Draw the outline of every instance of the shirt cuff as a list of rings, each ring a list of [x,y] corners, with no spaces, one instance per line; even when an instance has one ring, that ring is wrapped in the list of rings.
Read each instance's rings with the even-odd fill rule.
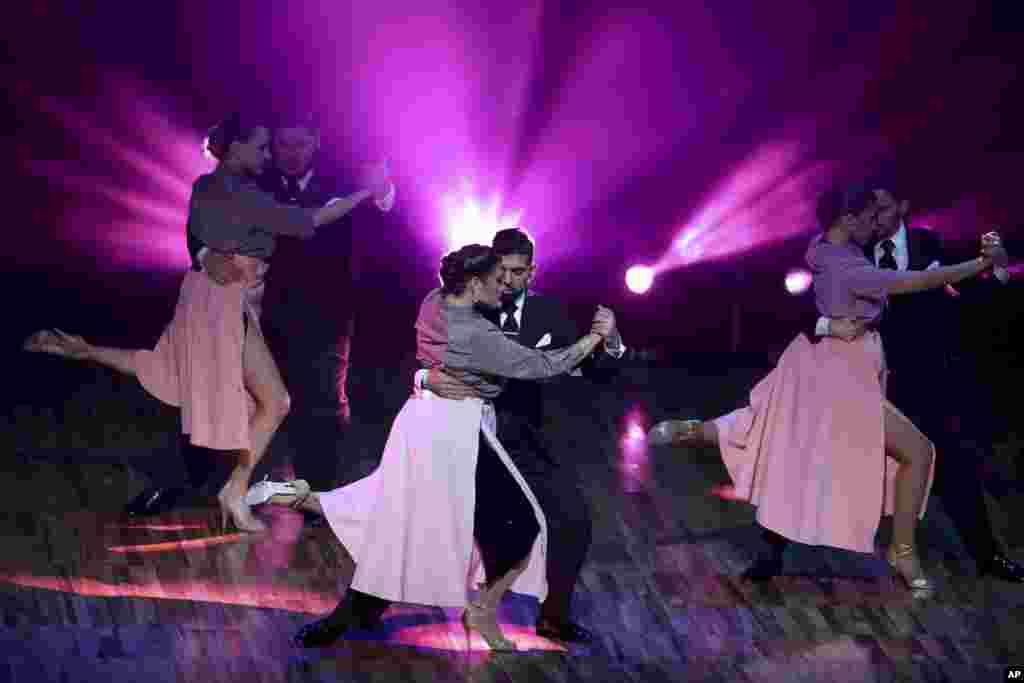
[[[815,327],[815,334],[822,337],[830,335],[830,319],[825,317],[819,317]]]
[[[397,189],[395,183],[390,183],[388,192],[382,200],[374,200],[375,203],[382,212],[389,212],[393,207],[395,201]]]
[[[614,349],[608,347],[607,344],[604,347],[605,352],[609,355],[616,359],[621,359],[626,352],[627,348],[620,338],[620,342],[618,347]]]
[[[1002,284],[1006,284],[1010,279],[1010,272],[1008,268],[1002,267],[993,267],[993,274]]]

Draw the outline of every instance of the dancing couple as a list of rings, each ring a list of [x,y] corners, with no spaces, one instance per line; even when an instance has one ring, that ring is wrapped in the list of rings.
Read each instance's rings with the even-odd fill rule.
[[[332,614],[303,628],[295,638],[304,647],[328,645],[352,627],[372,628],[392,601],[448,607],[465,607],[463,621],[467,631],[478,631],[493,650],[515,650],[515,644],[504,636],[495,616],[501,599],[510,588],[544,601],[547,594],[546,555],[549,551],[545,513],[529,485],[498,438],[494,402],[509,379],[538,380],[570,372],[615,333],[611,311],[599,306],[589,332],[567,347],[554,350],[533,349],[510,339],[485,313],[498,309],[502,263],[491,247],[472,244],[444,257],[440,272],[442,287],[427,294],[416,321],[418,358],[424,368],[439,368],[480,395],[458,400],[446,399],[428,389],[418,389],[407,401],[393,423],[379,467],[366,478],[329,492],[311,492],[303,481],[258,483],[250,491],[247,502],[284,504],[322,514],[355,561],[355,573],[347,593]]]
[[[193,445],[237,454],[237,463],[218,496],[223,527],[230,518],[240,531],[261,532],[267,527],[253,515],[243,500],[253,471],[289,410],[290,398],[261,330],[259,318],[264,282],[279,237],[311,238],[319,228],[332,224],[369,198],[386,203],[394,193],[384,165],[367,172],[364,189],[333,200],[318,209],[283,205],[254,184],[269,159],[270,130],[261,122],[235,114],[215,126],[209,133],[208,150],[217,160],[216,170],[195,180],[189,204],[187,230],[190,241],[215,252],[231,254],[244,275],[240,281],[222,285],[200,271],[191,270],[184,275],[174,314],[154,349],[132,349],[95,346],[78,336],[51,329],[35,333],[25,342],[25,350],[51,353],[70,359],[95,362],[135,377],[152,396],[181,409],[181,428]]]
[[[881,514],[893,514],[893,535],[885,558],[917,597],[929,597],[935,588],[922,569],[916,552],[915,533],[918,519],[924,512],[935,469],[935,449],[931,441],[885,397],[887,367],[878,327],[890,296],[940,288],[980,274],[993,266],[992,254],[999,246],[999,236],[991,232],[983,237],[980,257],[962,263],[919,271],[902,271],[877,267],[865,257],[862,247],[874,237],[878,207],[869,187],[830,188],[819,200],[816,213],[823,233],[812,239],[805,259],[813,275],[816,308],[821,316],[854,328],[845,338],[826,337],[814,345],[802,333],[791,342],[772,371],[752,389],[748,406],[710,421],[672,420],[657,424],[651,431],[651,443],[681,445],[712,444],[718,446],[739,498],[757,505],[757,519],[773,549],[756,563],[750,578],[764,578],[780,573],[782,551],[788,541],[830,546],[865,553],[873,553],[875,535]]]

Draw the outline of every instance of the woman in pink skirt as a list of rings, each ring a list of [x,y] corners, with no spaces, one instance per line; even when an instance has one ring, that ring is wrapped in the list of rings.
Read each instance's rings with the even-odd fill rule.
[[[828,337],[813,345],[802,333],[786,348],[774,370],[752,388],[749,406],[710,421],[668,421],[655,426],[650,437],[653,443],[717,444],[733,482],[737,497],[757,506],[757,521],[775,541],[773,556],[751,578],[777,573],[786,539],[813,545],[824,545],[866,553],[874,552],[874,536],[882,514],[893,514],[893,538],[885,557],[918,598],[932,594],[932,584],[923,573],[915,551],[914,537],[918,516],[923,515],[933,475],[935,446],[885,397],[885,366],[880,337],[872,328],[883,313],[888,295],[935,289],[977,275],[992,265],[983,245],[982,256],[960,264],[919,272],[878,269],[863,256],[862,245],[872,237],[872,195],[866,189],[830,190],[820,198],[816,213],[824,232],[812,240],[805,257],[813,274],[816,304],[821,316],[861,320],[869,330],[851,342]]]
[[[224,526],[229,515],[241,531],[263,531],[266,527],[252,515],[244,500],[251,473],[289,410],[289,396],[259,327],[259,306],[265,277],[278,235],[310,238],[318,227],[337,221],[365,199],[389,188],[386,178],[375,178],[373,190],[363,190],[316,210],[280,205],[252,183],[269,158],[269,130],[236,114],[211,129],[208,148],[219,163],[213,173],[202,176],[194,183],[189,208],[187,233],[210,249],[232,254],[247,275],[242,282],[220,286],[202,272],[190,271],[184,277],[174,315],[154,349],[129,349],[97,346],[58,330],[37,332],[26,341],[25,350],[50,353],[77,360],[92,361],[137,377],[144,388],[160,400],[181,409],[183,431],[195,446],[238,452],[238,463],[218,496]]]

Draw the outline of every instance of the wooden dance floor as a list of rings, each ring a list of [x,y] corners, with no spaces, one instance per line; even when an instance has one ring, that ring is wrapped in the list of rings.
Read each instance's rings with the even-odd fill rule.
[[[564,380],[551,389],[550,430],[558,454],[578,471],[594,511],[595,541],[579,586],[574,615],[597,635],[593,644],[568,650],[533,633],[534,603],[511,595],[499,616],[522,653],[493,655],[477,637],[467,641],[456,612],[410,605],[392,607],[377,631],[355,633],[331,648],[303,651],[290,640],[300,626],[332,608],[350,578],[353,564],[326,528],[305,526],[299,514],[283,508],[260,512],[272,530],[259,536],[217,530],[219,514],[210,500],[197,499],[175,512],[140,521],[118,513],[157,470],[174,462],[174,415],[146,400],[134,386],[99,370],[74,370],[46,359],[67,390],[11,408],[4,417],[5,490],[0,561],[0,681],[247,681],[552,681],[730,681],[1003,681],[1007,665],[1024,665],[1024,588],[977,577],[939,503],[932,504],[921,537],[925,563],[941,587],[935,599],[916,603],[877,557],[799,546],[787,551],[785,575],[767,585],[751,586],[738,578],[758,550],[752,508],[714,493],[728,478],[713,452],[650,449],[622,437],[630,416],[650,422],[669,415],[710,417],[737,405],[764,367],[696,372],[634,368],[612,389]],[[370,472],[383,444],[390,420],[407,394],[408,373],[392,370],[354,372],[352,396],[357,420],[342,444],[324,444],[325,457],[336,457],[347,482]],[[1024,532],[1009,523],[1024,514],[1024,495],[1010,487],[990,499],[998,529],[1016,559],[1023,559]],[[291,440],[286,432],[274,443],[269,465],[287,461]],[[1010,462],[1020,453],[1020,441],[1000,445],[999,456]]]

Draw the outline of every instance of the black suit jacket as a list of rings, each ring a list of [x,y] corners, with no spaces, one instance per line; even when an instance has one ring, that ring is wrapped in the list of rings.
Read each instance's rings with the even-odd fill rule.
[[[961,357],[964,340],[962,336],[964,314],[979,310],[991,310],[997,306],[1005,288],[989,271],[981,276],[963,281],[954,286],[956,295],[952,295],[947,288],[915,293],[891,296],[880,326],[888,366],[895,373],[914,374],[920,382],[949,368],[954,358]],[[959,259],[946,251],[939,233],[923,228],[907,228],[908,270],[925,270],[931,264],[950,265]],[[874,244],[866,250],[869,259],[874,263]]]
[[[579,328],[559,301],[539,293],[528,292],[524,301],[521,326],[517,342],[534,349],[545,335],[550,335],[550,344],[541,348],[550,350],[567,347],[576,342],[581,336]],[[509,380],[504,391],[495,401],[495,408],[507,421],[511,418],[524,423],[536,430],[541,430],[544,422],[543,407],[543,381]],[[578,366],[584,377],[594,381],[610,382],[618,372],[621,362],[599,348]],[[500,312],[493,312],[491,320],[497,324]]]

